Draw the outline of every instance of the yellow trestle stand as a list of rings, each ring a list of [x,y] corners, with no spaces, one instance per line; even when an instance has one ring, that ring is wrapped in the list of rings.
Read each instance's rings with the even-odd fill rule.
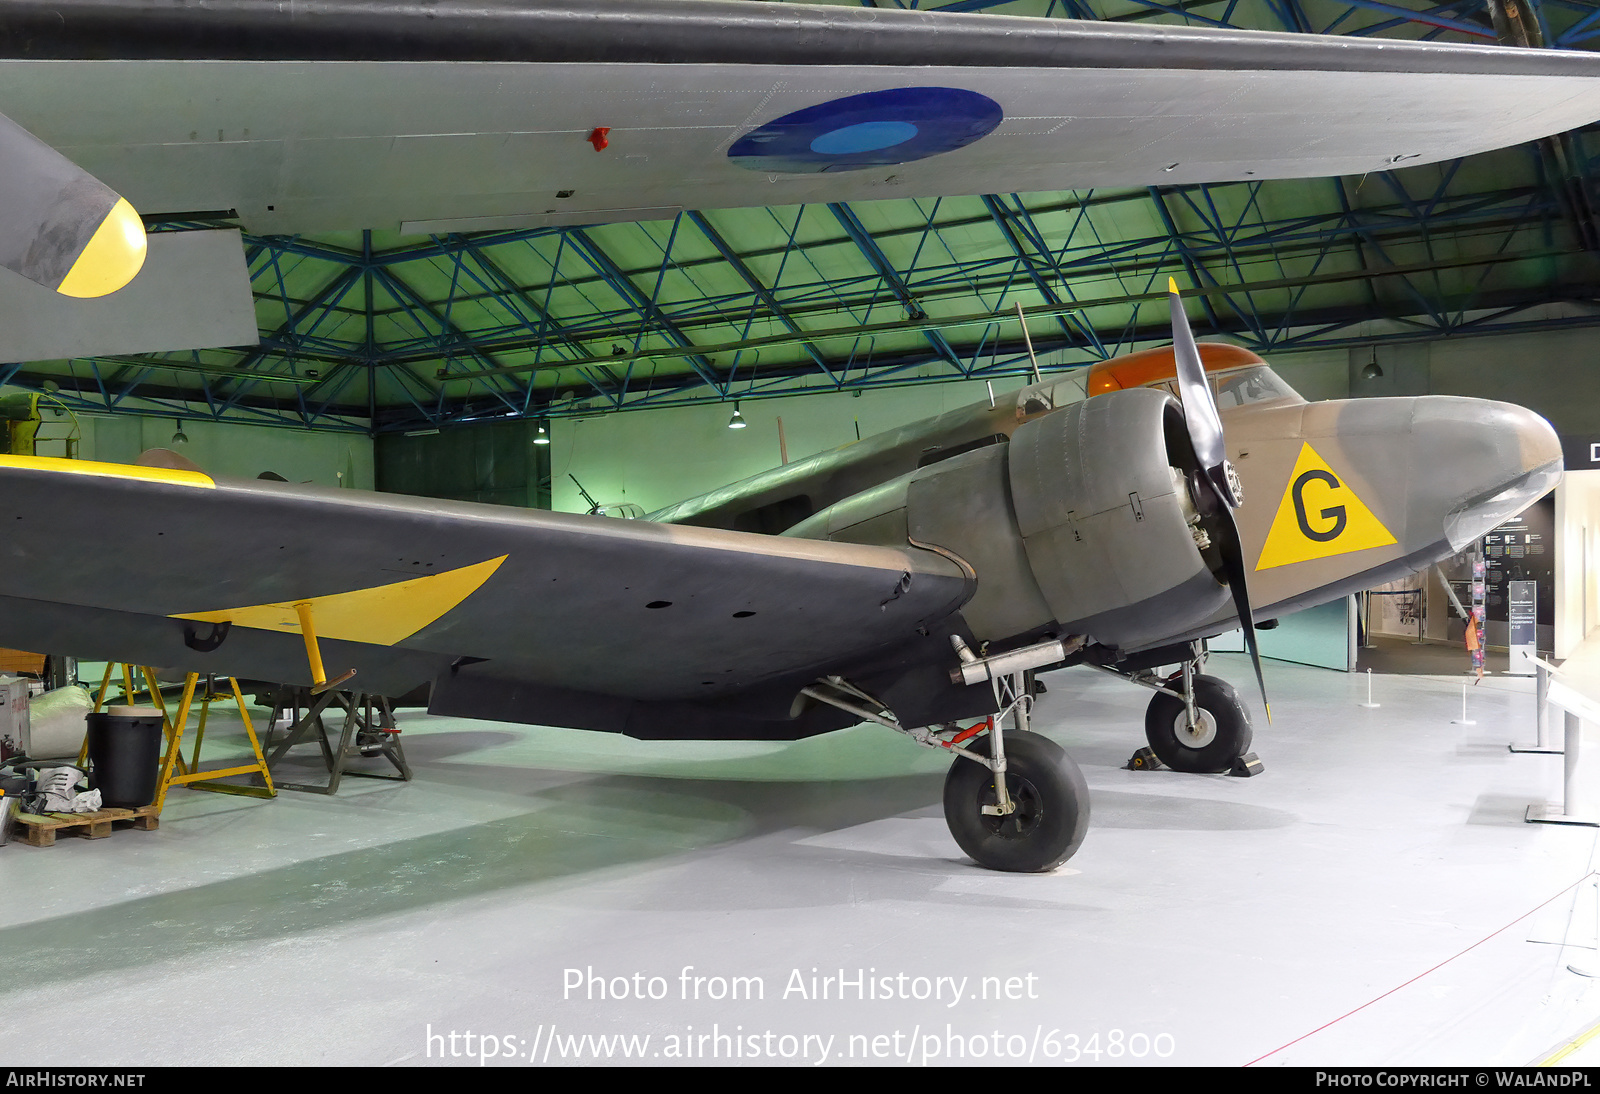
[[[96,697],[94,712],[99,713],[104,705],[114,671],[120,667],[124,686],[125,702],[131,705],[138,690],[148,691],[153,705],[162,712],[166,746],[154,805],[160,810],[170,787],[181,786],[221,793],[266,798],[275,797],[276,793],[263,751],[236,679],[227,677],[227,691],[217,692],[215,678],[207,676],[205,689],[200,696],[198,721],[192,754],[186,762],[180,750],[190,715],[193,711],[200,674],[187,674],[177,710],[172,713],[161,693],[154,668],[137,667],[144,682],[142,689],[134,684],[136,665],[110,663],[107,667]],[[216,769],[202,770],[199,765],[208,716],[213,702],[231,699],[235,702],[251,746],[253,762]],[[256,775],[263,785],[242,785],[218,781],[238,775]],[[79,758],[80,767],[87,758],[87,737]]]

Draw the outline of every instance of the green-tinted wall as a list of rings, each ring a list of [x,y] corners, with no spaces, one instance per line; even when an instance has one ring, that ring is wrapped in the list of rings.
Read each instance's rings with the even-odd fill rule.
[[[533,444],[538,426],[533,421],[513,421],[462,426],[422,435],[381,434],[374,443],[376,487],[378,491],[533,508],[550,508],[548,447]]]

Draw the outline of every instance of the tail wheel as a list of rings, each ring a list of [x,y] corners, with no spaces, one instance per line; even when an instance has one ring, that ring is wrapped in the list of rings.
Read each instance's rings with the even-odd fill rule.
[[[1198,674],[1194,679],[1196,718],[1191,725],[1184,700],[1159,692],[1150,701],[1145,720],[1146,735],[1150,747],[1164,764],[1177,771],[1196,773],[1216,773],[1229,771],[1235,759],[1249,752],[1253,734],[1248,712],[1232,685],[1216,677]]]
[[[944,808],[948,826],[959,847],[983,867],[1010,872],[1042,872],[1053,869],[1077,852],[1089,825],[1088,789],[1079,768],[1059,745],[1035,733],[1005,735],[1006,786],[1016,811],[1004,816],[983,813],[983,807],[998,804],[994,771],[972,760],[958,756],[945,779]],[[989,736],[968,745],[973,752],[990,755]]]

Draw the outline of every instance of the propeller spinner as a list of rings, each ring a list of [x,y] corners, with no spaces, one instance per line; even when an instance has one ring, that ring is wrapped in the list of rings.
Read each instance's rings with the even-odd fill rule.
[[[1188,434],[1201,471],[1195,484],[1196,503],[1220,534],[1215,537],[1269,722],[1271,717],[1247,585],[1247,571],[1238,527],[1231,511],[1243,503],[1240,478],[1227,456],[1220,415],[1181,302],[1175,279],[1169,278],[1169,300],[1177,378]]]
[[[128,201],[12,121],[0,115],[0,265],[65,296],[87,298],[108,295],[129,283],[142,267],[146,253],[146,237],[140,217]]]

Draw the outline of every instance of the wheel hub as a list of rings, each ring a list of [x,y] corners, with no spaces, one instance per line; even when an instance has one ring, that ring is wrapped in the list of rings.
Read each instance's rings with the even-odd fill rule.
[[[983,823],[990,831],[1008,839],[1026,839],[1037,828],[1043,816],[1042,797],[1032,783],[1008,772],[1006,779],[1006,784],[1014,809],[1012,813],[1005,815],[982,814]],[[985,789],[980,806],[998,805],[998,796],[991,782]]]
[[[1202,749],[1213,742],[1217,735],[1217,723],[1213,714],[1203,708],[1197,707],[1195,724],[1189,725],[1186,711],[1180,710],[1174,721],[1174,734],[1178,743],[1185,747],[1193,749]]]

